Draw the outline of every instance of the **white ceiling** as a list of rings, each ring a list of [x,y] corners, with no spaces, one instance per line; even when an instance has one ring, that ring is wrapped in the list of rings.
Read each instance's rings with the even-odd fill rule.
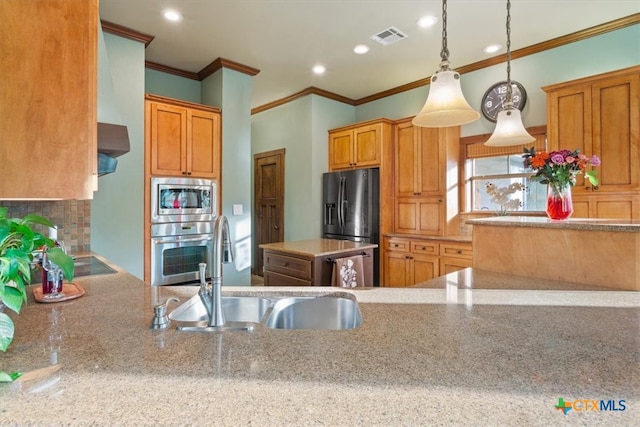
[[[431,76],[439,68],[442,25],[442,4],[439,0],[105,0],[100,0],[100,18],[155,37],[146,49],[146,60],[191,72],[197,72],[219,57],[259,69],[260,73],[253,77],[252,108],[289,96],[311,86],[354,99],[358,99]],[[511,0],[511,49],[515,50],[640,12],[640,0]],[[484,47],[493,43],[506,44],[506,0],[449,0],[447,7],[447,30],[451,64],[453,69],[505,53],[505,47],[500,52],[488,55],[483,52]],[[409,37],[387,47],[368,39],[374,34],[394,25]],[[169,23],[162,18],[161,11],[167,8],[177,8],[185,17],[180,23]],[[428,29],[419,28],[415,23],[422,15],[436,15],[439,23]],[[353,54],[354,45],[366,43],[372,48],[366,56]],[[327,70],[323,76],[315,76],[310,69],[317,64],[323,64]]]

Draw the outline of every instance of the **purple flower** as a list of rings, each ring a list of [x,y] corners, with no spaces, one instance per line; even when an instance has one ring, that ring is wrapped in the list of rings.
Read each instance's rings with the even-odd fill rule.
[[[600,159],[595,155],[591,155],[593,156],[589,159],[589,163],[594,166],[599,166],[601,163]]]
[[[551,161],[556,164],[563,164],[565,160],[563,154],[555,152],[551,157]]]

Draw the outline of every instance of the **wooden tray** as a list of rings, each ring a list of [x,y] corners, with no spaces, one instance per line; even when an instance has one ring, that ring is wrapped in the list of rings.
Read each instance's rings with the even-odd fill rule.
[[[43,295],[41,286],[34,287],[33,291],[34,297],[37,302],[46,303],[52,303],[65,301],[81,297],[85,292],[84,288],[78,284],[72,283],[63,283],[62,295],[64,295],[57,298],[45,298],[45,295]]]

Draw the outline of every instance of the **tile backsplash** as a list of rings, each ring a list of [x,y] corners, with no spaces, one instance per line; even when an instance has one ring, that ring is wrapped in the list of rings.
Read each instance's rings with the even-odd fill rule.
[[[0,201],[0,206],[8,207],[8,216],[21,218],[28,214],[36,214],[46,218],[58,227],[58,240],[63,241],[69,253],[86,252],[90,251],[90,229],[91,201],[87,200],[66,200],[64,201]],[[38,226],[38,231],[48,236],[48,231],[43,227]]]

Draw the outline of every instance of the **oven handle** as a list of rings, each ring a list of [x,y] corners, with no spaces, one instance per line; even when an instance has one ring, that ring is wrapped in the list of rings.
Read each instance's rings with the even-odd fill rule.
[[[205,238],[193,238],[177,240],[160,240],[152,239],[153,243],[156,244],[178,243],[192,242],[211,241],[213,237],[207,237]]]

